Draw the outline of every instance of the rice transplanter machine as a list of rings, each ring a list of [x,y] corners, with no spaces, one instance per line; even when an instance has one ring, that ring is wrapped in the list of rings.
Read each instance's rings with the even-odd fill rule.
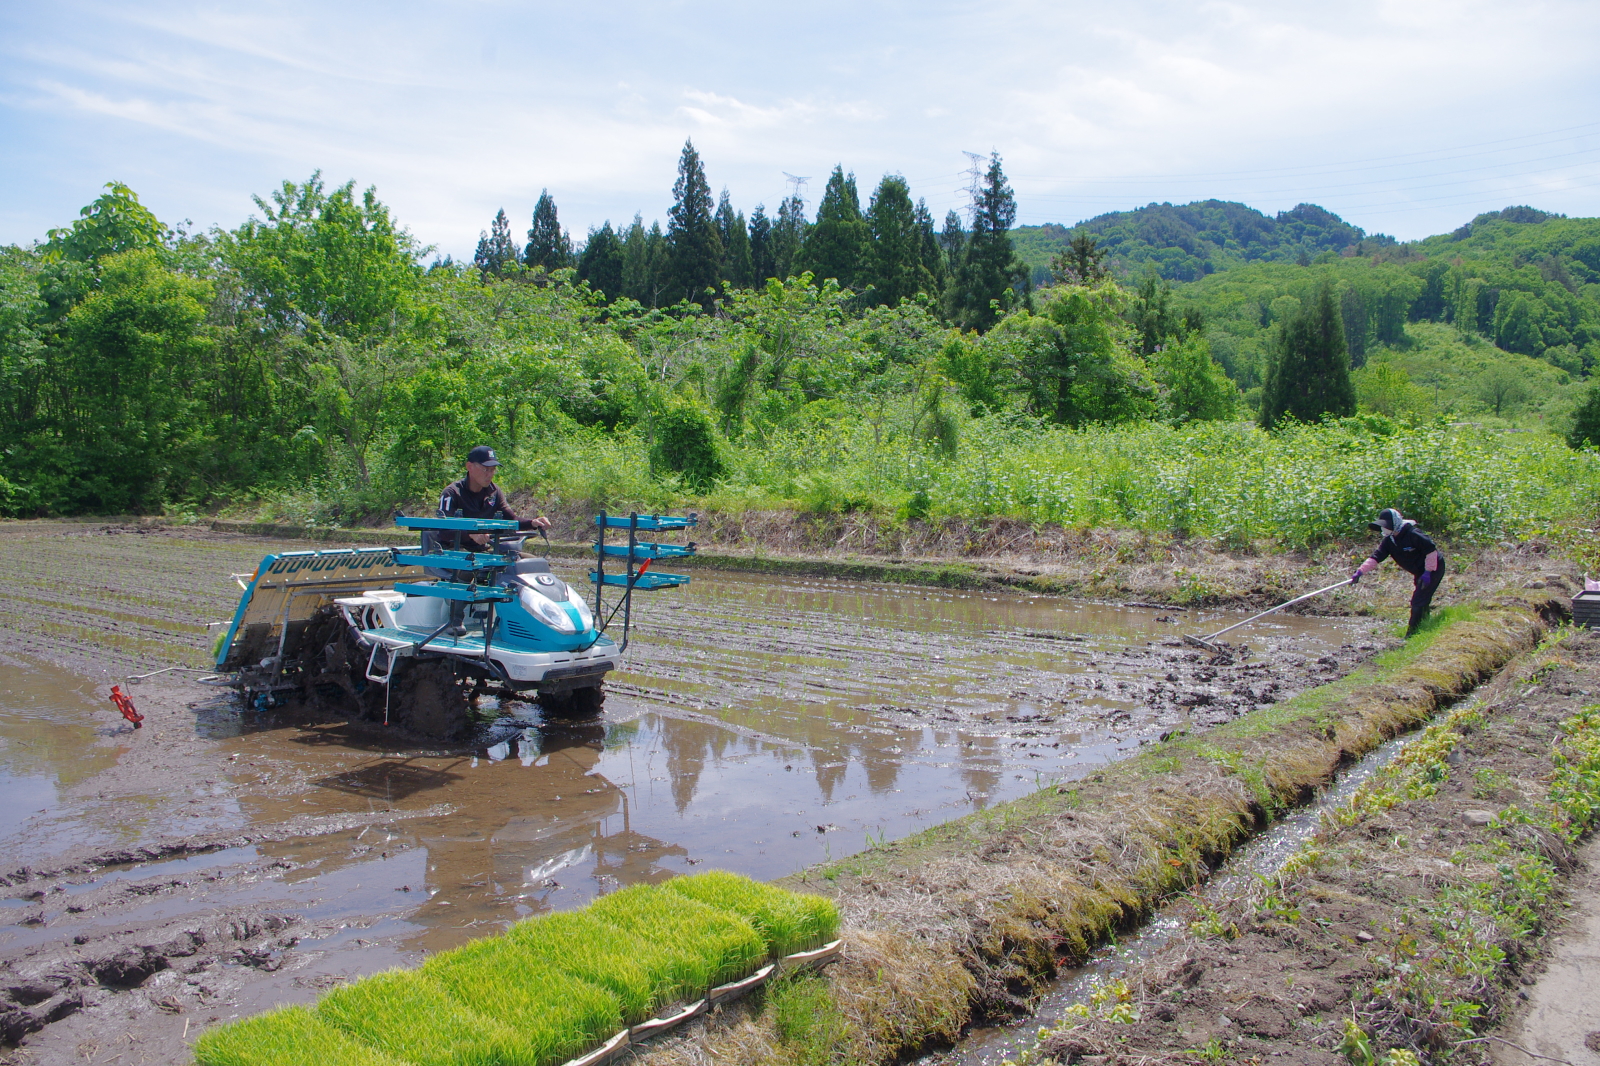
[[[535,697],[547,713],[592,717],[604,703],[604,676],[619,665],[628,640],[634,591],[666,589],[688,584],[690,577],[650,570],[656,560],[694,556],[696,545],[640,541],[638,534],[692,529],[698,516],[602,515],[596,517],[594,604],[555,574],[546,558],[514,556],[507,542],[522,540],[515,520],[396,516],[396,525],[421,533],[421,546],[285,553],[266,557],[247,584],[232,623],[217,649],[218,683],[236,688],[262,706],[297,694],[303,703],[354,701],[359,717],[399,724],[430,737],[455,738],[467,730],[474,697],[487,691]],[[606,634],[619,610],[622,615],[620,642]],[[609,542],[608,532],[625,530],[625,542]],[[616,594],[607,614],[606,590]]]

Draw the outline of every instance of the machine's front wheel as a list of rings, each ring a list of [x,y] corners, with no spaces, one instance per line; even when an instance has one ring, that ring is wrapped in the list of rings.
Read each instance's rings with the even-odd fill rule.
[[[606,692],[601,684],[590,687],[553,693],[539,693],[538,702],[546,714],[556,717],[581,720],[597,717],[602,711]]]
[[[444,740],[453,740],[463,735],[469,727],[470,691],[458,676],[454,664],[445,659],[416,661],[404,660],[396,664],[390,683],[391,720],[415,733]]]

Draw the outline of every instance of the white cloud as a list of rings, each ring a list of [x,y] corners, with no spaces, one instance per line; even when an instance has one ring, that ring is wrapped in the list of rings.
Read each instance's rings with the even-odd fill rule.
[[[162,214],[233,226],[249,209],[248,195],[322,168],[329,180],[373,184],[419,237],[461,256],[498,207],[524,220],[541,188],[549,187],[569,228],[664,215],[683,138],[694,137],[714,187],[726,185],[744,210],[784,194],[782,171],[822,175],[841,162],[868,192],[880,173],[902,172],[937,213],[962,203],[962,149],[1001,151],[1026,221],[1068,221],[1145,202],[1217,196],[1276,211],[1312,199],[1364,226],[1415,236],[1452,227],[1474,212],[1524,198],[1573,214],[1600,212],[1600,127],[1468,152],[1459,147],[1583,123],[1598,85],[1590,56],[1600,9],[1577,1],[1519,5],[1429,0],[1310,3],[975,4],[777,5],[418,3],[315,5],[299,0],[267,0],[246,10],[175,2],[127,6],[69,0],[55,5],[9,5],[0,16],[0,115],[12,159],[0,163],[0,240],[27,240],[71,215],[109,175],[125,176]]]

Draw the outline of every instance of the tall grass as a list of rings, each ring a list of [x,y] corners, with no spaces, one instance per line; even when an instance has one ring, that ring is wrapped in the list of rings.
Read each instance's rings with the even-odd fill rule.
[[[775,438],[730,446],[729,476],[708,493],[693,496],[670,480],[651,479],[642,440],[573,438],[554,456],[511,470],[515,483],[573,498],[650,507],[696,505],[734,512],[752,508],[789,508],[816,512],[873,509],[917,516],[976,518],[997,515],[1083,527],[1120,527],[1217,537],[1233,545],[1268,539],[1292,548],[1365,533],[1365,525],[1380,508],[1396,507],[1434,534],[1479,541],[1527,533],[1592,513],[1600,503],[1600,454],[1573,451],[1552,434],[1500,433],[1463,426],[1399,428],[1375,416],[1269,432],[1245,423],[1202,423],[1180,427],[1154,422],[1073,431],[1011,414],[965,421],[957,454],[946,460],[902,437],[879,441],[868,426],[845,421]]]

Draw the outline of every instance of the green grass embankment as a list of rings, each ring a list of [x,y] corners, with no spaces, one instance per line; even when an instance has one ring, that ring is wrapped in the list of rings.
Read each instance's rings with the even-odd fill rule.
[[[813,947],[837,935],[839,918],[831,901],[767,886],[727,872],[713,871],[657,885],[637,885],[602,898],[581,911],[544,916],[519,923],[504,935],[482,939],[433,957],[416,970],[390,970],[330,991],[315,1007],[286,1007],[208,1031],[195,1045],[199,1066],[263,1066],[313,1062],[323,1066],[448,1066],[477,1063],[505,1066],[552,1066],[599,1045],[621,1030],[677,1003],[699,1000],[714,985],[748,976],[770,960]]]

